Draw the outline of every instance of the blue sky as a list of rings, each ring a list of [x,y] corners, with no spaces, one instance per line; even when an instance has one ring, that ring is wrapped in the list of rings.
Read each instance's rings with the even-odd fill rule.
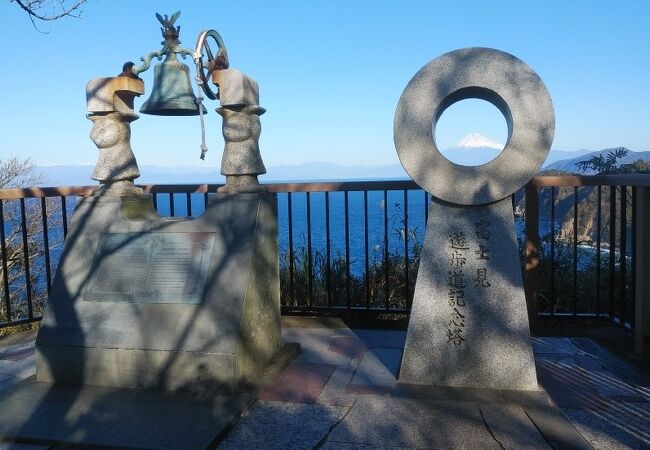
[[[161,35],[154,13],[170,14],[180,9],[181,40],[184,47],[192,48],[201,29],[218,29],[226,44],[232,66],[255,78],[260,86],[260,104],[268,110],[262,117],[261,149],[266,166],[324,160],[345,165],[381,165],[398,163],[392,140],[392,121],[398,98],[411,77],[428,61],[448,51],[469,46],[493,47],[512,53],[531,66],[543,79],[552,97],[556,115],[555,150],[599,149],[623,145],[635,150],[650,150],[650,1],[550,1],[298,1],[215,1],[89,0],[80,19],[66,19],[38,26],[49,33],[39,33],[15,4],[0,0],[1,36],[4,48],[0,83],[3,87],[0,156],[19,155],[31,157],[37,164],[95,163],[97,150],[87,136],[92,125],[85,117],[85,84],[90,78],[118,75],[125,60],[138,61],[140,56],[160,48]],[[199,160],[200,131],[198,118],[143,116],[132,124],[132,145],[139,164],[219,166],[223,146],[220,117],[214,111],[218,103],[209,100],[206,120],[209,151],[205,162]],[[473,131],[503,143],[506,133],[504,120],[492,106],[479,101],[461,102],[443,116],[436,136],[442,149]],[[154,74],[152,69],[142,74],[148,94]],[[136,98],[137,108],[147,98]]]

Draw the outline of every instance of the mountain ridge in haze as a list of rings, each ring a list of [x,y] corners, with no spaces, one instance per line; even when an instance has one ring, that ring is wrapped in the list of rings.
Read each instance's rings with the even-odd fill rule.
[[[265,182],[323,180],[399,179],[409,179],[408,175],[400,163],[376,166],[367,166],[357,165],[347,166],[335,163],[314,161],[298,164],[286,164],[267,167],[267,174],[260,176],[260,181]],[[135,180],[138,184],[184,184],[223,183],[224,179],[218,167],[202,166],[161,166],[140,164],[141,177]],[[443,151],[442,154],[458,164],[477,165],[476,161],[479,156],[484,163],[494,159],[501,151],[502,145],[477,133],[470,133],[453,146]],[[61,165],[40,166],[36,168],[45,175],[46,181],[41,185],[58,186],[93,185],[97,183],[89,178],[95,165],[89,164]],[[541,170],[560,170],[570,172],[578,172],[577,163],[596,155],[607,153],[610,149],[595,151],[582,149],[573,151],[551,150]],[[620,162],[626,163],[641,159],[650,160],[650,151],[638,152],[630,150],[627,157]]]

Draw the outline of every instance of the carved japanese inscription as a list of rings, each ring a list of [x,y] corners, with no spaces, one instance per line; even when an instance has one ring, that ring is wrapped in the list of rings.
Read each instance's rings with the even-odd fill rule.
[[[83,301],[113,301],[139,303],[172,303],[201,304],[212,251],[215,239],[215,233],[201,232],[150,232],[148,233],[108,233],[102,234],[96,250],[91,278],[84,293]]]
[[[469,235],[463,230],[452,232],[449,236],[448,244],[449,256],[449,267],[447,280],[448,292],[448,304],[450,308],[448,327],[446,333],[447,342],[457,346],[462,345],[466,340],[464,335],[467,319],[467,303],[473,297],[482,295],[477,290],[491,287],[488,269],[486,263],[490,258],[490,250],[488,244],[490,236],[490,222],[481,218],[475,225],[475,231]]]

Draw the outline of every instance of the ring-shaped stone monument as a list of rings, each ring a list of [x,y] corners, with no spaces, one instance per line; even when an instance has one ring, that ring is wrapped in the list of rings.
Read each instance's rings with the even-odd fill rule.
[[[554,132],[554,112],[549,94],[538,75],[521,60],[505,52],[487,48],[465,48],[447,53],[428,63],[410,80],[399,101],[394,120],[394,141],[400,161],[413,180],[432,195],[426,232],[415,289],[411,315],[400,373],[400,383],[509,390],[538,391],[512,205],[509,196],[525,185],[540,168],[550,149]],[[493,161],[477,166],[462,166],[447,160],[438,149],[434,138],[436,123],[446,108],[458,101],[471,98],[483,99],[495,105],[505,117],[508,125],[508,139],[503,151]]]
[[[487,204],[503,199],[525,185],[540,168],[548,154],[554,136],[554,113],[549,93],[538,75],[521,60],[503,51],[485,48],[467,48],[447,53],[428,63],[414,76],[405,89],[399,101],[394,120],[394,141],[401,163],[415,182],[438,199],[451,203],[463,205]],[[440,117],[450,105],[466,99],[481,99],[489,102],[499,109],[504,116],[508,126],[508,140],[502,152],[490,162],[476,166],[458,165],[445,158],[437,147],[434,131]]]

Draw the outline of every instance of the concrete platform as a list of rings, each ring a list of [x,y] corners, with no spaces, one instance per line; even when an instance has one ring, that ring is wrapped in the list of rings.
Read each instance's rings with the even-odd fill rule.
[[[536,367],[542,390],[525,395],[510,391],[466,390],[397,384],[397,373],[405,331],[350,329],[337,320],[318,321],[291,318],[284,319],[283,338],[284,342],[299,342],[305,350],[259,396],[225,433],[212,432],[216,437],[210,446],[228,449],[337,449],[496,448],[515,449],[526,448],[631,449],[650,448],[650,381],[632,367],[591,340],[580,338],[533,338]],[[182,400],[176,408],[179,415],[176,420],[156,416],[155,409],[144,395],[130,399],[132,411],[117,417],[103,406],[84,410],[82,402],[74,405],[59,404],[55,426],[65,428],[70,421],[86,424],[84,432],[88,439],[101,435],[107,426],[125,430],[121,443],[130,447],[169,448],[179,444],[164,430],[168,426],[183,429],[187,437],[182,448],[205,448],[200,438],[211,413],[204,404],[193,412],[200,417],[194,423],[187,419]],[[29,343],[0,349],[0,372],[29,375]],[[62,448],[53,434],[42,439],[22,441],[26,448]],[[6,389],[0,391],[0,414],[10,417],[20,410],[20,405],[9,402]],[[148,410],[158,422],[159,433],[152,427],[149,435],[138,421]],[[14,375],[3,382],[29,390],[28,385]],[[83,412],[95,414],[91,421]],[[6,369],[15,364],[22,364],[20,368]],[[40,396],[37,389],[28,396]],[[86,394],[77,393],[78,402]],[[123,402],[114,399],[106,405]],[[131,435],[129,429],[140,430]]]

